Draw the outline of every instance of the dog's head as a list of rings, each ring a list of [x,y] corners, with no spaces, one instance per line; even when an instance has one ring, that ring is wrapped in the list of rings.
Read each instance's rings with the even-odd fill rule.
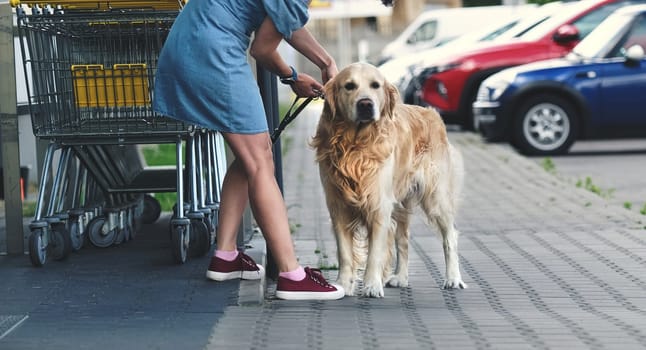
[[[324,114],[333,120],[343,118],[347,121],[357,124],[374,122],[384,118],[392,118],[394,114],[394,109],[399,97],[397,89],[389,83],[375,66],[365,63],[354,63],[343,69],[331,80],[325,86],[325,99]]]

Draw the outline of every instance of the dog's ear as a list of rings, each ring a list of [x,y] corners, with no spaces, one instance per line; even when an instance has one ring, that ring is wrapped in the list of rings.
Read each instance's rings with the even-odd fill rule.
[[[324,86],[323,90],[324,94],[324,101],[323,116],[331,120],[335,119],[336,111],[336,96],[333,79],[327,82]]]
[[[399,101],[400,97],[398,89],[394,85],[387,81],[385,81],[384,86],[386,98],[385,104],[384,106],[385,110],[385,114],[392,118],[394,117],[394,113],[395,107]]]

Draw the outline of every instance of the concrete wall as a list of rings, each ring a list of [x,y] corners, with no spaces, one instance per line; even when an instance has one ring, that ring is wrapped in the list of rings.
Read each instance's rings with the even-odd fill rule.
[[[16,84],[16,92],[18,108],[18,121],[20,157],[20,163],[21,167],[25,166],[30,168],[29,177],[29,182],[33,184],[37,183],[39,178],[39,167],[37,163],[36,148],[36,139],[33,133],[31,122],[31,117],[28,113],[26,106],[28,102],[28,97],[26,85],[26,81],[23,66],[23,60],[20,48],[19,38],[14,40],[15,62]]]

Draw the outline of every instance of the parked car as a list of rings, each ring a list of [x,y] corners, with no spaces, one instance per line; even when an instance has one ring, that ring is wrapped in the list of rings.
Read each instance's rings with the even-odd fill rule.
[[[420,96],[421,84],[414,78],[421,72],[421,68],[426,67],[425,60],[433,62],[440,60],[444,57],[450,57],[471,50],[480,45],[486,45],[493,40],[502,41],[518,37],[548,19],[560,10],[562,2],[552,2],[539,7],[535,7],[528,13],[524,11],[517,11],[513,15],[498,20],[495,24],[479,28],[463,35],[440,46],[405,55],[399,56],[382,64],[378,68],[390,82],[397,86],[405,103],[412,104],[421,104]]]
[[[422,13],[402,31],[400,35],[382,49],[377,64],[382,64],[392,59],[444,44],[468,32],[499,22],[501,18],[504,19],[517,16],[536,7],[536,5],[520,5],[512,6],[503,5],[499,6],[464,7],[458,8],[436,8],[427,10]]]
[[[483,46],[458,54],[428,63],[418,79],[422,81],[422,98],[425,103],[436,108],[448,124],[460,124],[464,129],[473,130],[472,102],[474,102],[479,85],[487,77],[505,68],[541,60],[566,56],[581,39],[586,37],[597,25],[617,8],[631,4],[646,3],[646,0],[583,0],[570,4],[563,4],[564,8],[559,13],[515,39],[507,42]]]
[[[432,56],[436,57],[448,53],[454,53],[458,50],[464,50],[476,45],[480,42],[492,39],[496,33],[500,33],[516,25],[521,19],[513,16],[512,18],[507,18],[500,24],[491,25],[469,32],[441,45],[416,52],[412,52],[405,55],[400,55],[378,65],[378,68],[387,80],[399,87],[404,83],[402,79],[409,75],[409,71],[414,69],[428,56]]]
[[[488,141],[509,141],[523,153],[535,155],[552,155],[566,153],[575,140],[589,138],[646,136],[646,61],[644,53],[646,46],[646,5],[636,5],[619,9],[604,21],[565,57],[509,68],[489,77],[481,84],[473,108],[477,128]]]

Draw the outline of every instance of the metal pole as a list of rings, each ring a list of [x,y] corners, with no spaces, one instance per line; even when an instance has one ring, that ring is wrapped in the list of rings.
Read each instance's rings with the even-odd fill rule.
[[[24,239],[20,176],[20,158],[18,129],[16,84],[15,69],[13,17],[12,8],[6,3],[0,5],[0,71],[3,77],[0,81],[0,136],[2,151],[2,158],[6,224],[7,253],[13,255],[24,254]]]
[[[276,76],[257,65],[257,77],[258,83],[262,97],[270,133],[280,124],[278,112],[278,93]],[[275,177],[281,192],[283,192],[282,163],[281,147],[280,138],[273,144],[273,149],[275,169]],[[267,262],[266,275],[272,278],[276,278],[278,274],[278,270],[271,251],[267,247]]]
[[[268,126],[270,134],[274,129],[278,127],[280,123],[278,99],[277,79],[275,75],[259,67],[258,68],[257,75],[264,106],[267,118]],[[281,143],[279,137],[275,142],[273,146],[275,169],[275,176],[279,187],[282,193],[283,191],[282,164]]]

